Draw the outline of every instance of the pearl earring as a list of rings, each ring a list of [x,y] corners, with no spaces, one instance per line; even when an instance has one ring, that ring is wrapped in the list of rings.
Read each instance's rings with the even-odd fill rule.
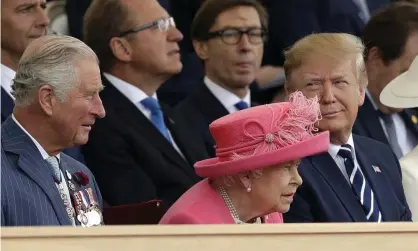
[[[249,188],[248,186],[246,190],[249,194],[252,190],[250,185]]]

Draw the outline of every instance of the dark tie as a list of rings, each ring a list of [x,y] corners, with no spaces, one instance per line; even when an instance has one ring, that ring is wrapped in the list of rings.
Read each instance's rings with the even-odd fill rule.
[[[364,175],[361,171],[360,168],[355,166],[352,151],[352,147],[348,144],[344,144],[346,145],[342,145],[338,153],[344,160],[345,167],[353,190],[360,202],[366,215],[367,220],[371,222],[382,222],[382,217],[377,202],[374,197],[374,194]]]
[[[398,158],[398,159],[402,157],[403,155],[402,151],[399,145],[398,139],[396,133],[395,124],[394,126],[394,121],[391,115],[387,114],[382,113],[384,112],[378,111],[380,117],[384,122],[386,129],[388,137],[389,142],[391,147]]]
[[[239,102],[235,104],[236,109],[241,110],[246,109],[248,108],[248,104],[244,101],[239,101]]]
[[[142,100],[141,103],[143,106],[151,112],[151,121],[154,125],[162,134],[165,138],[171,142],[170,135],[169,137],[168,131],[165,125],[163,114],[160,105],[157,100],[151,97]]]
[[[53,177],[55,182],[60,183],[61,183],[61,172],[59,166],[58,158],[55,156],[51,156],[46,159],[46,160],[50,165],[51,166],[52,174]]]

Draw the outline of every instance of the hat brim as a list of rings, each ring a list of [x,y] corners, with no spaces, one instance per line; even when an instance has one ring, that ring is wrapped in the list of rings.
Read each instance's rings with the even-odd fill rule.
[[[411,108],[418,107],[418,79],[411,79],[410,75],[406,72],[400,75],[390,82],[383,90],[380,95],[380,102],[386,106],[397,108]]]
[[[298,159],[308,156],[317,154],[328,150],[330,140],[328,131],[318,134],[304,141],[266,153],[241,158],[228,161],[220,162],[218,158],[213,158],[197,162],[194,166],[197,174],[201,177],[216,177],[232,175],[245,171],[260,169]]]

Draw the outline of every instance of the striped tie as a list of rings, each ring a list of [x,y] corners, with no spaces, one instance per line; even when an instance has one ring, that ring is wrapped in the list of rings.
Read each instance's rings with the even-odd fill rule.
[[[337,154],[344,158],[344,162],[349,179],[353,189],[363,207],[367,220],[371,222],[382,222],[382,217],[377,202],[374,197],[374,194],[371,188],[358,165],[356,166],[354,163],[352,152],[352,147],[346,143],[344,146],[343,144]]]

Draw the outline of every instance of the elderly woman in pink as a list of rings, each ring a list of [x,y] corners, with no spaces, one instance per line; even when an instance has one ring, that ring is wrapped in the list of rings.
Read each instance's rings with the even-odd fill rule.
[[[327,131],[316,135],[314,125],[320,118],[318,99],[306,99],[301,92],[294,92],[288,102],[278,103],[254,107],[230,114],[215,121],[209,126],[216,143],[216,158],[204,160],[196,163],[194,167],[198,175],[206,178],[191,188],[177,200],[161,219],[160,224],[227,224],[266,223],[282,223],[282,214],[288,211],[296,189],[303,183],[297,169],[301,158],[327,151],[329,143],[329,135]]]

